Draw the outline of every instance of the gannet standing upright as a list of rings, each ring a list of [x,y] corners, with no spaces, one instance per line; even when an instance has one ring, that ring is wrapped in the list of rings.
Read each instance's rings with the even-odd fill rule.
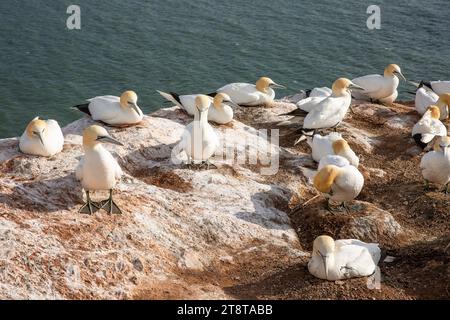
[[[214,122],[218,124],[225,124],[231,122],[233,118],[233,111],[232,107],[238,107],[238,105],[232,101],[228,95],[224,93],[219,93],[213,97],[215,98],[210,98],[213,106],[209,108],[208,115],[208,120]],[[198,94],[184,95],[179,95],[173,92],[167,93],[156,90],[161,95],[167,100],[173,103],[178,106],[182,109],[186,111],[189,115],[195,115],[197,111],[196,103],[195,100]]]
[[[57,121],[51,119],[47,120],[42,120],[37,117],[36,116],[28,125],[20,139],[19,148],[23,153],[28,154],[49,157],[54,155],[62,151],[64,142],[64,137],[60,127]]]
[[[142,121],[143,117],[143,113],[137,104],[138,97],[134,91],[124,91],[120,97],[110,95],[102,96],[98,96],[87,100],[88,103],[75,106],[75,108],[91,116],[94,121],[101,121],[109,125],[115,125],[119,126],[136,124]]]
[[[426,187],[428,187],[429,182],[435,183],[444,186],[443,192],[448,193],[448,185],[450,181],[450,137],[446,136],[445,137],[441,137],[436,141],[434,146],[434,150],[427,153],[423,156],[421,160],[420,167],[422,171],[423,178],[425,179]]]
[[[320,169],[314,177],[313,182],[314,186],[319,192],[323,193],[328,200],[328,209],[332,210],[329,201],[341,202],[341,207],[347,208],[345,202],[354,200],[358,196],[362,189],[364,184],[364,178],[357,168],[351,165],[340,167],[333,165],[327,165]]]
[[[440,111],[437,106],[431,105],[422,117],[414,126],[412,130],[412,136],[417,144],[423,149],[437,136],[447,136],[447,129],[445,125],[440,121]]]
[[[226,93],[232,100],[235,103],[242,106],[247,106],[270,105],[273,101],[275,97],[275,91],[272,89],[281,88],[285,88],[285,87],[276,83],[271,79],[267,77],[262,77],[258,79],[255,85],[247,83],[234,83],[228,84],[218,89],[215,93],[211,94],[213,96],[217,93]]]
[[[208,109],[210,106],[211,102],[209,97],[205,95],[199,95],[195,98],[197,111],[194,118],[194,121],[187,125],[182,135],[181,140],[175,147],[172,154],[176,156],[183,151],[185,152],[188,158],[188,166],[197,161],[206,162],[209,169],[210,162],[209,160],[214,154],[219,145],[219,140],[214,130],[207,120]]]
[[[367,100],[371,99],[385,103],[393,103],[396,99],[398,95],[397,87],[398,87],[400,77],[406,81],[405,77],[403,75],[399,66],[395,64],[389,64],[384,71],[384,75],[373,74],[356,78],[352,80],[354,83],[364,88],[365,90],[358,92],[354,92],[353,95],[354,99]]]
[[[335,240],[329,236],[322,235],[316,238],[313,243],[313,252],[310,260],[308,264],[308,269],[310,273],[316,277],[321,279],[333,281],[358,277],[363,277],[372,275],[375,271],[378,263],[381,257],[381,251],[378,244],[374,243],[365,243],[355,239]]]
[[[122,212],[113,200],[112,195],[113,189],[123,173],[119,165],[110,152],[103,147],[102,143],[110,143],[123,146],[123,144],[111,137],[105,129],[97,125],[92,125],[84,130],[83,135],[83,147],[85,152],[84,156],[80,161],[76,169],[76,176],[77,180],[81,181],[82,186],[86,193],[87,201],[78,212],[82,213],[91,214],[101,209],[105,209],[109,214],[121,214]],[[91,201],[89,192],[97,190],[109,190],[110,194],[109,199],[98,203]]]

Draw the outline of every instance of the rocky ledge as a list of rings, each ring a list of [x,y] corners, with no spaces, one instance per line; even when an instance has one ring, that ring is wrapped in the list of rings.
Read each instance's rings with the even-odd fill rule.
[[[184,126],[192,120],[177,108],[162,109],[146,117],[140,126],[124,129],[108,128],[111,134],[123,143],[125,147],[108,146],[126,173],[117,188],[115,199],[124,210],[124,215],[109,215],[101,211],[91,216],[76,213],[83,200],[82,190],[74,175],[74,170],[82,153],[81,132],[93,122],[85,117],[63,128],[66,139],[63,152],[51,158],[30,157],[18,152],[18,139],[0,139],[0,299],[162,299],[190,298],[194,299],[275,298],[353,298],[351,288],[321,281],[310,276],[305,269],[314,236],[324,233],[340,237],[355,237],[367,241],[379,241],[384,248],[395,251],[421,241],[433,241],[422,227],[414,224],[389,196],[379,197],[378,189],[390,179],[393,171],[383,165],[384,158],[377,152],[400,163],[402,157],[416,158],[420,152],[408,140],[408,132],[417,118],[410,107],[399,105],[395,108],[368,104],[357,105],[342,127],[344,136],[362,158],[361,170],[366,178],[365,190],[360,197],[361,211],[352,213],[332,214],[324,209],[324,200],[320,197],[307,203],[316,193],[309,182],[315,168],[305,145],[293,149],[288,137],[281,137],[279,147],[275,140],[266,139],[257,129],[271,128],[278,119],[276,115],[295,108],[293,98],[279,101],[271,108],[242,108],[236,111],[236,119],[230,125],[216,126],[217,133],[226,141],[225,151],[236,156],[234,160],[217,158],[212,160],[218,168],[206,170],[189,168],[171,161],[171,150],[179,139]],[[356,279],[348,282],[351,287],[357,286],[357,298],[413,298],[420,295],[404,288],[396,289],[388,281],[384,293],[368,289]],[[267,172],[268,164],[235,159],[251,152],[271,152],[278,161],[276,172]],[[413,204],[406,189],[400,206],[418,208],[429,200],[426,195],[419,196]],[[405,137],[404,141],[386,138],[390,133]],[[387,152],[401,142],[401,151]],[[94,198],[107,198],[106,193],[97,193]],[[443,235],[448,230],[436,227]]]

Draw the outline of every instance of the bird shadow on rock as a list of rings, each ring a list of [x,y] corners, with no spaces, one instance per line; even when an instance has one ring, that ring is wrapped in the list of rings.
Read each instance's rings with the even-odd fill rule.
[[[82,203],[82,189],[80,184],[76,182],[74,174],[70,174],[63,177],[45,180],[38,180],[30,182],[18,183],[12,189],[10,194],[0,193],[0,202],[10,208],[22,210],[44,212],[56,212],[64,210],[71,210],[77,205]]]
[[[273,185],[269,191],[259,192],[256,193],[251,196],[251,200],[254,205],[255,211],[251,212],[245,211],[236,213],[235,216],[240,219],[263,227],[267,229],[284,230],[292,229],[289,217],[286,213],[288,211],[289,201],[291,197],[291,191],[274,186]]]

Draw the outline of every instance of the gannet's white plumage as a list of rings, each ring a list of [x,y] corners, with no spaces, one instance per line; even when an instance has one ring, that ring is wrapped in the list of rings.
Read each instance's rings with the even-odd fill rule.
[[[412,130],[412,136],[420,146],[425,147],[429,143],[437,136],[447,136],[447,129],[445,125],[440,121],[440,111],[437,106],[431,105],[428,109],[424,114],[420,120],[415,124]]]
[[[440,94],[436,104],[439,108],[440,114],[440,119],[443,120],[449,118],[450,112],[449,113],[450,103],[450,93],[442,93],[444,94]]]
[[[381,257],[381,251],[378,244],[374,243],[366,243],[355,239],[335,240],[328,236],[323,235],[316,238],[313,244],[313,252],[310,260],[308,264],[308,269],[311,274],[318,278],[326,280],[333,281],[368,276],[372,275],[375,271],[378,263]]]
[[[234,83],[228,84],[215,91],[218,93],[225,93],[231,98],[233,102],[239,105],[246,106],[268,105],[272,103],[275,97],[275,93],[274,88],[283,88],[285,87],[276,83],[271,79],[267,77],[261,77],[255,84],[243,83]]]
[[[342,139],[341,139],[334,141],[332,144],[332,148],[335,155],[341,156],[347,159],[351,165],[357,168],[359,165],[359,159],[357,155],[355,153],[350,147],[346,140]]]
[[[353,93],[353,97],[357,99],[364,100],[373,99],[385,103],[393,103],[396,99],[398,95],[397,89],[399,82],[399,77],[405,79],[403,75],[399,66],[395,64],[391,64],[386,67],[384,71],[384,75],[373,74],[360,77],[354,79],[351,81],[365,89],[365,90]]]
[[[450,181],[450,137],[444,136],[446,137],[441,137],[436,141],[434,146],[434,150],[427,153],[423,156],[421,160],[420,167],[422,171],[423,178],[427,181],[442,185],[447,185]]]
[[[326,87],[322,87],[318,88],[314,88],[308,97],[297,102],[297,107],[302,110],[306,112],[309,112],[314,108],[321,102],[332,94],[332,90]]]
[[[324,156],[320,161],[318,167],[318,171],[319,171],[323,168],[328,165],[333,165],[339,167],[343,167],[351,165],[349,161],[345,158],[341,156],[337,155],[326,155],[328,156]]]
[[[333,91],[332,95],[323,100],[308,113],[304,119],[303,124],[303,129],[319,129],[337,127],[344,118],[351,104],[351,89],[361,89],[360,87],[355,85],[349,80],[344,78],[340,78],[333,83],[332,91]]]
[[[175,146],[173,153],[175,156],[184,151],[188,157],[188,163],[195,161],[208,161],[214,154],[219,145],[219,140],[217,135],[212,127],[207,120],[207,115],[211,102],[208,96],[203,95],[199,95],[195,98],[197,111],[194,118],[194,121],[187,125],[182,135],[181,140],[178,145]]]
[[[327,165],[318,171],[313,180],[314,186],[318,191],[322,193],[330,200],[340,202],[352,201],[358,196],[361,191],[364,184],[364,178],[357,168],[351,165],[340,167],[333,165]]]
[[[432,89],[436,94],[440,95],[446,93],[450,93],[450,81],[442,81],[438,80],[440,81],[435,81],[425,82],[423,83],[427,86],[432,88],[429,89]]]
[[[90,103],[79,105],[74,107],[91,116],[93,120],[103,122],[110,125],[129,125],[136,124],[142,121],[143,117],[143,113],[137,104],[138,97],[134,91],[124,91],[120,97],[109,95],[103,96],[99,96],[86,100]]]
[[[214,96],[214,98],[208,97],[211,101],[211,105],[208,112],[208,120],[214,122],[218,124],[227,124],[233,120],[233,107],[238,107],[238,105],[234,103],[228,95],[224,93],[219,93]],[[157,91],[166,99],[172,102],[178,106],[183,109],[190,115],[194,116],[197,111],[195,100],[198,94],[184,95],[178,95],[175,93],[166,93],[161,91]]]
[[[338,141],[336,140],[342,139],[342,135],[337,132],[332,132],[325,136],[321,136],[320,134],[316,134],[311,138],[307,136],[307,142],[311,148],[312,152],[312,157],[314,161],[319,162],[324,156],[329,155],[334,153],[332,146],[333,142]]]
[[[327,87],[317,87],[313,89],[312,89],[310,93],[309,97],[326,97],[331,95],[333,90]]]
[[[36,117],[28,125],[20,139],[19,148],[22,153],[40,156],[49,157],[54,155],[62,151],[64,142],[64,137],[60,127],[57,121],[51,119],[47,120],[42,120]]]
[[[415,108],[419,114],[423,115],[428,109],[429,105],[435,105],[439,98],[439,96],[430,89],[425,88],[427,87],[422,87],[417,89],[415,96]]]
[[[79,162],[75,172],[76,178],[80,181],[82,186],[86,193],[86,202],[78,212],[89,214],[93,214],[100,209],[104,209],[110,214],[121,214],[122,212],[113,200],[112,195],[113,189],[123,173],[119,165],[110,152],[103,147],[102,143],[110,143],[122,145],[120,142],[112,138],[104,128],[96,125],[94,125],[85,129],[83,133],[83,140],[84,156]],[[90,191],[95,191],[97,190],[108,190],[110,191],[108,200],[103,201],[100,203],[93,202],[90,198]]]

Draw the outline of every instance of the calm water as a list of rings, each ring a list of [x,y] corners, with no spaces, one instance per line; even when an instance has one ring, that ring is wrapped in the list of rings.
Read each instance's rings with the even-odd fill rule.
[[[57,119],[62,126],[82,116],[69,108],[89,97],[105,94],[117,94],[130,87],[138,93],[140,106],[147,112],[160,108],[163,100],[154,89],[171,90],[182,93],[209,92],[228,82],[242,81],[253,82],[261,75],[268,75],[277,82],[287,85],[289,90],[277,91],[280,96],[292,93],[299,89],[328,84],[340,76],[352,77],[369,73],[380,73],[387,63],[399,63],[408,79],[448,79],[450,67],[450,13],[447,0],[417,0],[375,1],[382,9],[382,29],[370,31],[366,27],[366,8],[374,1],[358,0],[351,1],[329,0],[321,1],[277,0],[241,1],[206,0],[184,1],[179,0],[151,1],[88,0],[66,1],[9,0],[0,2],[0,124],[0,137],[19,135],[28,121],[36,115]],[[66,29],[66,8],[71,4],[80,4],[82,29],[71,31]],[[403,84],[403,91],[410,88]]]

